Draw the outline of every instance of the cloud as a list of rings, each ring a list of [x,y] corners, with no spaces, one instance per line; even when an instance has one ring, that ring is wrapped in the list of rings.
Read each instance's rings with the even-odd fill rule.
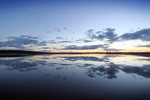
[[[120,51],[125,49],[121,49],[109,48],[104,48],[104,50],[109,51]]]
[[[150,45],[139,45],[141,46],[136,46],[139,47],[150,47]]]
[[[101,44],[99,45],[86,45],[82,46],[72,45],[66,46],[62,49],[65,50],[91,50],[101,48],[107,51],[119,51],[124,49],[119,49],[111,48],[110,49],[109,44]]]
[[[54,40],[50,40],[45,42],[53,44],[56,43],[54,44],[61,43],[72,43],[74,41],[58,41]]]
[[[132,40],[139,39],[143,41],[150,41],[150,28],[146,28],[148,29],[143,29],[135,32],[133,33],[126,33],[120,36],[119,38],[122,40]]]
[[[56,39],[54,40],[44,41],[39,39],[41,38],[37,37],[25,35],[22,35],[18,37],[13,37],[11,36],[7,37],[7,41],[0,41],[0,46],[1,48],[8,47],[14,47],[20,49],[29,49],[29,47],[40,46],[47,46],[47,44],[67,43],[87,43],[92,42],[96,40],[102,41],[106,43],[105,44],[91,45],[85,45],[81,46],[75,45],[63,46],[64,48],[62,49],[67,50],[90,50],[99,48],[103,48],[104,50],[111,51],[119,51],[123,49],[121,49],[111,48],[110,44],[116,42],[126,41],[131,40],[135,40],[150,41],[150,28],[144,29],[131,33],[125,33],[119,36],[115,33],[115,29],[109,28],[107,28],[102,31],[96,31],[92,29],[88,30],[86,33],[89,38],[85,38],[76,40],[70,40],[60,37],[56,37]],[[140,45],[136,47],[150,47],[150,45]]]
[[[41,46],[45,46],[46,45],[46,41],[39,42],[41,41],[37,40],[40,39],[38,37],[34,37],[25,35],[23,35],[19,37],[11,37],[11,36],[6,38],[9,40],[5,41],[0,41],[0,47],[14,47],[22,49],[25,49],[26,48],[25,45],[30,45]]]
[[[24,38],[33,39],[39,39],[39,37],[35,37],[26,35],[21,35],[20,37]],[[11,38],[10,36],[9,38]],[[14,36],[13,38],[15,38]]]
[[[81,42],[86,43],[93,42],[93,40],[85,39],[79,39],[75,41],[77,42]]]
[[[91,40],[94,39],[101,41],[104,41],[110,43],[116,42],[120,41],[120,42],[122,41],[135,40],[150,41],[150,28],[144,29],[142,29],[138,31],[131,33],[125,33],[120,36],[118,36],[114,31],[116,30],[111,28],[107,28],[103,31],[96,31],[92,29],[88,30],[86,33],[87,35]],[[145,45],[148,47],[149,47],[149,45]]]
[[[64,38],[60,37],[56,37],[56,39],[61,39],[62,40]]]
[[[40,49],[52,49],[49,47],[43,47]]]
[[[67,27],[64,27],[60,28],[55,28],[55,31],[59,32],[63,31],[67,31],[69,29]]]
[[[74,43],[72,42],[79,43],[79,42],[86,43],[93,42],[93,40],[88,39],[84,39],[72,40],[74,39],[70,40],[67,40],[67,38],[58,37],[57,36],[55,40],[50,40],[46,42],[51,43]]]
[[[59,43],[69,43],[73,41],[59,41],[61,42],[56,42]]]
[[[11,42],[12,44],[23,45],[21,44],[27,45],[33,43],[31,44],[36,44],[38,42],[37,37],[32,37],[23,35],[19,37],[8,37],[8,41],[4,43],[10,43]]]
[[[85,50],[92,49],[96,49],[101,47],[101,48],[105,46],[103,45],[88,45],[82,46],[72,45],[68,45],[70,46],[66,46],[65,45],[64,50]]]
[[[89,38],[94,39],[96,39],[102,41],[104,40],[111,43],[117,40],[118,39],[117,34],[114,33],[115,29],[109,28],[107,28],[103,31],[96,31],[96,32],[92,29],[89,30],[85,33],[87,34]]]

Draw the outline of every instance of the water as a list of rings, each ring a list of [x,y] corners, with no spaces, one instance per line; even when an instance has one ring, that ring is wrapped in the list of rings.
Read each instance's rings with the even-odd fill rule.
[[[106,100],[139,99],[150,99],[150,57],[139,56],[135,55],[118,55],[88,54],[76,55],[78,54],[70,55],[40,55],[36,56],[16,57],[0,57],[0,98],[13,98],[21,100],[22,99],[40,99],[44,100],[49,99],[82,100],[98,100],[102,99]]]

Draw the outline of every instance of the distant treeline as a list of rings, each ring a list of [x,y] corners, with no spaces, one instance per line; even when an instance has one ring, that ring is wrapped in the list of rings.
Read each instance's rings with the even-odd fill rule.
[[[150,52],[109,52],[111,51],[105,52],[43,52],[33,51],[19,50],[0,50],[0,54],[150,54]]]
[[[0,50],[0,54],[43,54],[44,52],[31,51],[19,50]]]

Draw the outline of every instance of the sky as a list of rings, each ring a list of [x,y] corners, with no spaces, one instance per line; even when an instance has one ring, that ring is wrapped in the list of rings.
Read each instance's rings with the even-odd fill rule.
[[[56,52],[82,52],[86,51],[91,52],[114,51],[139,51],[141,52],[150,51],[150,15],[149,10],[150,12],[150,0],[0,0],[0,50],[4,49],[31,50],[37,51]]]

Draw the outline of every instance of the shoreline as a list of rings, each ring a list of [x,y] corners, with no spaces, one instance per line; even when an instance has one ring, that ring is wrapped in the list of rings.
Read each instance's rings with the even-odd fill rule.
[[[40,55],[49,54],[47,55],[61,54],[65,55],[66,54],[74,54],[72,55],[77,54],[82,54],[80,55],[85,54],[106,54],[110,55],[114,54],[119,55],[123,54],[126,55],[134,55],[145,56],[150,57],[150,52],[44,52],[32,51],[18,50],[0,50],[0,57],[16,57],[27,56]]]

